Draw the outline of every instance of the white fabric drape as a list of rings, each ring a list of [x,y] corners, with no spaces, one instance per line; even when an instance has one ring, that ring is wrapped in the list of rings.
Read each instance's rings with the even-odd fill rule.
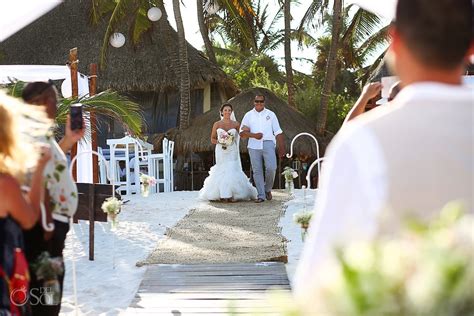
[[[0,1],[0,42],[1,42],[27,25],[54,8],[62,2],[62,0],[45,0],[41,1],[35,0],[23,0],[7,1]]]

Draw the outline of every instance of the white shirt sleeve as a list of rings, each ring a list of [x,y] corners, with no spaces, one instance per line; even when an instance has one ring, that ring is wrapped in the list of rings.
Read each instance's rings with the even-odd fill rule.
[[[240,129],[239,133],[243,131],[243,127],[245,126],[250,128],[249,116],[249,112],[247,112],[244,116],[241,123],[240,128]]]
[[[384,159],[381,149],[374,135],[367,128],[350,129],[347,124],[341,134],[337,136],[329,148],[326,161],[323,165],[322,175],[319,189],[316,197],[315,212],[295,276],[294,283],[295,295],[301,295],[317,287],[318,283],[323,276],[318,272],[325,261],[333,259],[334,248],[358,239],[370,238],[376,231],[377,212],[381,210],[386,197],[386,175]]]
[[[272,113],[272,126],[273,134],[276,136],[282,133],[284,133],[283,132],[280,127],[278,119],[274,113]]]

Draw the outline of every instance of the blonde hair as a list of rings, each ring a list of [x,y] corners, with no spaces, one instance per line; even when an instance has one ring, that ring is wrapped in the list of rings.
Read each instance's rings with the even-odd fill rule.
[[[10,174],[19,180],[22,180],[25,173],[28,169],[34,167],[38,158],[38,149],[35,147],[39,144],[38,137],[47,135],[51,122],[47,117],[44,109],[26,104],[17,99],[11,97],[0,91],[0,173]]]

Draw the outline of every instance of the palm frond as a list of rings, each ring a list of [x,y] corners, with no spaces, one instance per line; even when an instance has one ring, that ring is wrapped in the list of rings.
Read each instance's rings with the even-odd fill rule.
[[[322,21],[322,17],[326,11],[328,7],[328,0],[313,0],[312,2],[306,11],[300,23],[299,30],[302,30],[305,26],[309,28],[315,28],[320,25],[321,25]]]
[[[379,47],[385,46],[385,47],[384,51],[388,45],[389,41],[388,36],[388,32],[389,26],[387,25],[375,33],[373,34],[362,43],[358,49],[358,53],[364,56],[369,56],[381,48]]]
[[[221,0],[221,4],[225,9],[227,13],[230,20],[237,28],[243,37],[244,42],[255,50],[257,47],[254,36],[252,19],[254,19],[255,13],[249,1],[239,0]]]
[[[127,0],[116,0],[116,4],[114,8],[111,16],[108,23],[106,31],[104,35],[102,46],[100,54],[100,66],[101,68],[105,67],[106,63],[108,45],[110,37],[121,24],[124,18],[130,10],[131,6],[131,1]]]
[[[90,21],[92,25],[97,25],[100,21],[103,16],[113,10],[116,4],[114,0],[92,0],[91,2]]]
[[[298,29],[292,32],[292,37],[294,37],[298,42],[299,47],[302,48],[304,47],[302,46],[311,47],[311,46],[316,47],[319,40],[314,37],[308,32],[307,31]]]
[[[147,14],[147,10],[148,8],[140,6],[138,8],[137,6],[132,22],[130,31],[133,45],[137,45],[143,33],[144,33],[149,30],[152,26],[152,22],[148,19]]]
[[[139,136],[141,135],[145,121],[140,106],[136,103],[121,95],[115,91],[107,90],[93,96],[86,96],[78,99],[76,98],[60,99],[58,107],[56,121],[60,125],[65,124],[70,105],[74,103],[82,103],[84,111],[90,111],[113,119],[119,122],[123,125],[124,129],[129,131],[133,134]]]
[[[359,79],[362,84],[362,86],[366,85],[369,78],[373,77],[374,72],[378,69],[380,64],[383,60],[387,51],[388,50],[384,50],[375,60],[372,65],[369,66],[365,71],[365,72]]]
[[[59,98],[56,120],[57,125],[64,125],[66,122],[68,112],[69,114],[70,105],[76,103],[82,103],[84,111],[92,111],[96,113],[115,120],[121,123],[125,129],[136,135],[141,135],[145,122],[142,110],[138,104],[121,95],[115,91],[107,90],[93,96],[86,96],[79,98]],[[22,81],[13,81],[0,87],[6,89],[9,95],[20,98],[26,83]]]

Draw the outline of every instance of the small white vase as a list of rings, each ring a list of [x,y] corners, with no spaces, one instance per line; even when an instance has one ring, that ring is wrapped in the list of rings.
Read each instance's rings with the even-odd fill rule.
[[[111,223],[111,228],[114,229],[115,229],[118,223],[117,218],[117,214],[113,212],[108,212],[107,215],[107,221]]]
[[[149,196],[150,186],[148,185],[142,184],[141,187],[141,194],[143,197],[147,197]]]
[[[294,184],[293,180],[289,181],[290,180],[286,180],[285,183],[285,190],[286,190],[288,194],[293,194],[294,192]]]

